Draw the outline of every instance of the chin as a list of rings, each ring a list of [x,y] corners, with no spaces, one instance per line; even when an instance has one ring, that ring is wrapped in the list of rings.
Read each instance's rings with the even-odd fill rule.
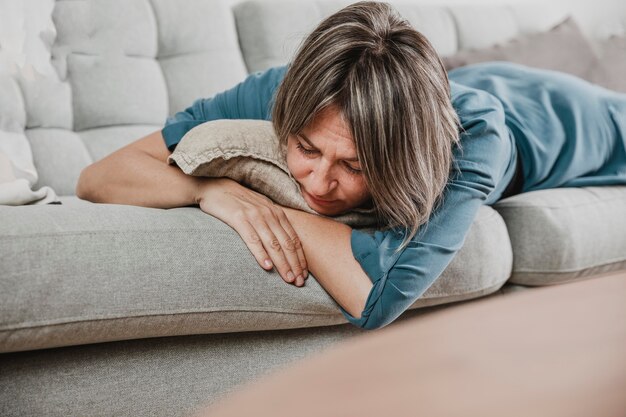
[[[327,216],[338,216],[344,214],[350,210],[348,209],[342,208],[326,207],[322,207],[318,205],[314,204],[312,205],[307,202],[307,205],[312,209],[319,214]]]
[[[314,202],[309,200],[305,194],[301,194],[307,206],[317,213],[322,215],[329,216],[334,216],[338,215],[341,211],[334,207],[330,206],[326,207],[319,205]]]
[[[327,210],[321,209],[319,209],[311,207],[314,210],[319,214],[321,214],[327,216],[332,216],[332,217],[341,215],[341,214],[345,213],[345,210],[333,210],[325,209]]]

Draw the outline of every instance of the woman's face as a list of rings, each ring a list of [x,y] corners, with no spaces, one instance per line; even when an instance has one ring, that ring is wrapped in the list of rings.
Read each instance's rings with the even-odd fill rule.
[[[358,160],[354,143],[347,124],[342,118],[337,106],[330,106],[323,111],[298,135],[290,135],[288,140],[287,153],[287,165],[292,175],[300,185],[303,197],[307,203],[312,209],[321,214],[331,216],[337,215],[370,202],[370,194],[366,186],[363,174]]]

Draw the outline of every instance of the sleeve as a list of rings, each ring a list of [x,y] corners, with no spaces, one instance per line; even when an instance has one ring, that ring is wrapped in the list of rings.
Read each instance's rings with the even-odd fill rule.
[[[453,89],[452,102],[461,120],[461,147],[454,147],[454,162],[459,169],[453,169],[441,199],[428,221],[420,226],[417,233],[403,251],[394,254],[395,249],[399,247],[405,235],[404,229],[377,231],[372,234],[352,229],[351,242],[353,254],[371,280],[373,285],[360,318],[356,318],[340,307],[342,312],[349,322],[364,329],[376,329],[391,323],[407,309],[426,291],[445,269],[462,246],[478,210],[485,201],[503,175],[510,153],[510,131],[505,124],[502,104],[498,99],[486,92],[456,84]]]
[[[264,71],[259,71],[247,76],[245,80],[228,90],[222,92],[210,98],[200,98],[193,102],[191,106],[186,109],[175,114],[167,119],[162,130],[164,140],[169,151],[173,152],[177,144],[187,132],[197,125],[208,121],[222,119],[246,119],[271,120],[271,113],[275,92],[286,72],[288,66],[277,66]]]

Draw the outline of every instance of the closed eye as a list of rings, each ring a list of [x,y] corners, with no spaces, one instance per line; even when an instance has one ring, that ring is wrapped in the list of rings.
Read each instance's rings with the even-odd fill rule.
[[[356,175],[358,175],[362,173],[362,170],[358,169],[356,169],[347,164],[345,164],[345,166],[350,173]]]
[[[306,155],[310,155],[316,153],[316,150],[313,150],[305,148],[302,144],[298,142],[296,146],[302,153]]]
[[[309,156],[318,152],[317,150],[309,149],[305,148],[299,141],[296,145],[296,147],[299,151],[305,155]],[[358,175],[362,174],[362,170],[351,167],[349,164],[345,163],[344,165],[346,169],[349,173],[354,175]]]

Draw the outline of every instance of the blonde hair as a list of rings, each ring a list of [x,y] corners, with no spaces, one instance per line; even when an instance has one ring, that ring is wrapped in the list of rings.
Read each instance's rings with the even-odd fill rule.
[[[448,77],[442,61],[426,37],[416,30],[387,3],[363,1],[349,5],[323,20],[303,42],[291,63],[277,92],[272,112],[273,125],[282,146],[286,146],[288,136],[297,134],[310,124],[318,113],[330,105],[337,105],[350,128],[360,165],[378,217],[385,228],[401,227],[407,231],[399,250],[403,249],[415,235],[420,225],[426,223],[446,185],[452,164],[452,146],[459,143],[459,119],[451,103]]]

